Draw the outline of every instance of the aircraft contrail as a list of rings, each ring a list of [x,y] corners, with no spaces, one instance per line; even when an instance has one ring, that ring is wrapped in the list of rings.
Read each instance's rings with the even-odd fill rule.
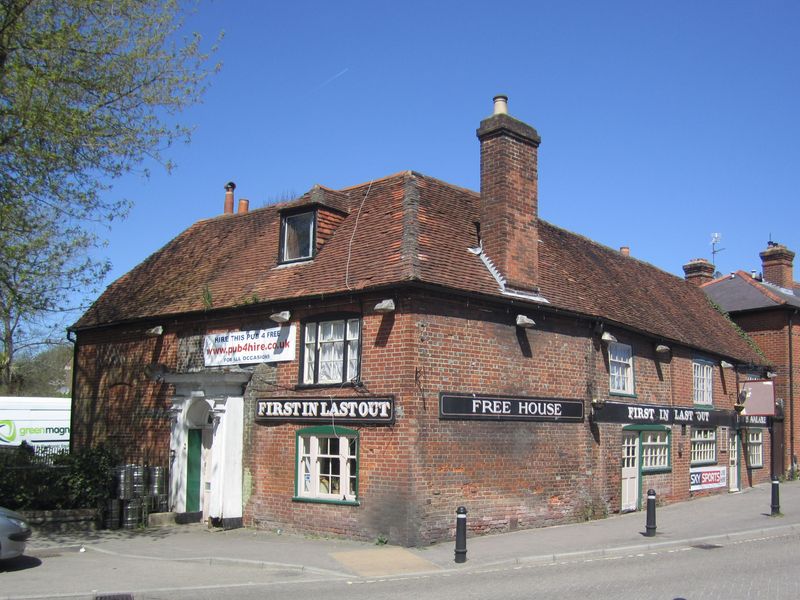
[[[316,88],[316,91],[326,86],[335,80],[343,75],[347,72],[348,72],[349,68],[344,68],[344,69],[335,75],[331,77],[323,83]]]

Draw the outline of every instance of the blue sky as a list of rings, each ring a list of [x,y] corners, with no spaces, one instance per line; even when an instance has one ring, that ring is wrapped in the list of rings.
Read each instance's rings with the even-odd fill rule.
[[[508,94],[510,114],[536,127],[542,138],[539,154],[539,205],[541,218],[611,247],[630,246],[632,255],[682,277],[681,265],[695,257],[711,258],[711,233],[720,232],[724,249],[715,260],[720,271],[760,269],[759,253],[771,238],[800,253],[800,3],[795,1],[547,2],[320,2],[202,1],[186,25],[211,41],[221,29],[226,33],[217,57],[224,65],[213,80],[203,103],[185,112],[182,119],[197,126],[191,144],[174,148],[169,155],[179,166],[169,176],[156,166],[148,180],[132,175],[117,181],[111,194],[132,199],[136,204],[125,222],[115,223],[103,252],[114,264],[107,283],[125,273],[194,222],[222,213],[225,182],[235,180],[237,198],[246,197],[254,208],[307,191],[315,182],[338,189],[409,169],[472,189],[479,190],[479,148],[475,132],[480,120],[491,113],[493,95]]]

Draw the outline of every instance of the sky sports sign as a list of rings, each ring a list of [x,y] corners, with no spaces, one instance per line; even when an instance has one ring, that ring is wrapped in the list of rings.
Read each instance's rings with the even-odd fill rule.
[[[208,334],[204,338],[204,366],[227,366],[245,364],[290,361],[294,360],[296,355],[295,330],[295,325],[284,325],[278,327],[258,330],[236,331]]]
[[[707,467],[698,467],[690,469],[690,490],[693,491],[708,489],[725,487],[727,484],[727,467],[723,466],[711,466]]]

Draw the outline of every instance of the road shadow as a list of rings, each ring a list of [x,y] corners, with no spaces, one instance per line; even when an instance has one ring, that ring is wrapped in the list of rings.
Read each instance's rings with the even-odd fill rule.
[[[204,529],[209,529],[204,525],[196,524],[188,525],[175,525],[159,527],[128,529],[105,529],[78,531],[49,531],[34,528],[34,534],[27,544],[32,548],[38,548],[52,546],[63,546],[78,545],[115,540],[127,540],[141,538],[156,539],[165,539],[190,533]]]
[[[42,561],[35,557],[22,555],[22,556],[14,558],[0,561],[0,573],[5,572],[10,572],[21,571],[37,567],[41,565]]]

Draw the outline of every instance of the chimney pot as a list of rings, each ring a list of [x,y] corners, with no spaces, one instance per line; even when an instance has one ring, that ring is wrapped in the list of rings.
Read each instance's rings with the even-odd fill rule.
[[[624,256],[630,256],[630,247],[628,246],[621,246],[619,252]]]
[[[239,200],[238,205],[238,214],[243,214],[248,212],[249,210],[249,200],[243,198]]]
[[[224,210],[224,214],[233,214],[234,198],[234,191],[236,187],[235,182],[229,181],[224,187],[225,191]]]
[[[505,95],[498,95],[493,98],[494,105],[493,115],[504,114],[508,114],[508,97]]]

